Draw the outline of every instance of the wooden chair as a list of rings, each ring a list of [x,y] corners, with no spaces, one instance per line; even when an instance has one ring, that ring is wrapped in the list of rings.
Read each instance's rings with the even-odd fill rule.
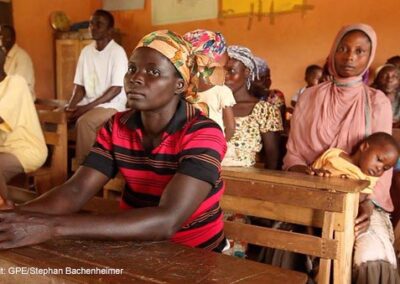
[[[36,107],[49,153],[45,164],[37,170],[28,174],[30,181],[30,187],[33,187],[40,194],[45,192],[57,185],[61,184],[66,181],[67,177],[67,125],[66,116],[64,111],[65,101],[38,99],[34,102]]]
[[[334,283],[351,283],[352,256],[354,237],[354,222],[358,208],[359,192],[370,183],[366,181],[344,180],[339,178],[327,178],[308,176],[302,174],[267,170],[254,168],[227,168],[222,169],[222,177],[226,183],[226,187],[221,204],[223,210],[229,211],[245,215],[264,218],[296,224],[321,228],[322,236],[317,236],[269,228],[229,221],[225,221],[225,229],[226,236],[232,239],[262,246],[286,250],[305,254],[320,257],[320,267],[318,277],[318,283],[330,283],[331,264],[333,260],[333,275]]]

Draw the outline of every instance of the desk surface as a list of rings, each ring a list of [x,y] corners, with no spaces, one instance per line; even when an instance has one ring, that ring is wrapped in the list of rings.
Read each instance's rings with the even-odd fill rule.
[[[257,181],[297,186],[303,187],[323,189],[342,192],[351,192],[349,193],[359,192],[368,186],[369,182],[365,180],[359,180],[345,179],[337,177],[326,177],[310,176],[302,173],[279,171],[267,170],[267,169],[251,167],[247,168],[239,167],[222,167],[222,175],[223,179],[231,178],[242,179],[249,179],[251,176],[251,180],[255,182]]]
[[[47,282],[66,283],[130,283],[134,282],[151,283],[287,283],[305,283],[307,278],[304,274],[250,261],[198,249],[189,248],[168,242],[114,242],[63,240],[58,240],[35,246],[15,249],[0,252],[0,279],[0,283],[43,283]],[[30,271],[27,275],[21,273],[15,274],[16,267],[30,267]],[[76,271],[81,268],[98,270],[93,272],[86,270]],[[44,271],[38,269],[47,269],[48,275],[43,275]],[[120,270],[113,272],[110,268]]]
[[[186,247],[166,241],[160,242],[108,242],[81,240],[55,240],[40,245],[9,250],[0,252],[0,283],[123,283],[227,283],[306,283],[306,276],[300,273],[255,262],[198,249]],[[98,212],[115,212],[119,210],[117,202],[98,198],[94,198],[85,206],[84,210]],[[122,274],[116,274],[109,270],[92,274],[87,271],[72,270],[80,268],[89,269],[123,269]],[[26,196],[21,196],[20,190],[14,189],[13,194],[16,200],[27,200]],[[22,271],[16,274],[16,267],[23,269],[35,269],[24,275]],[[47,269],[48,275],[42,275],[47,271],[38,269]],[[78,274],[72,272],[85,272]]]

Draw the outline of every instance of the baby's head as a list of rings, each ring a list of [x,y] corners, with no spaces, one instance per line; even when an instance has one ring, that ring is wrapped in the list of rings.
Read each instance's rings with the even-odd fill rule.
[[[306,68],[305,75],[305,80],[307,84],[307,87],[311,87],[317,85],[319,82],[322,76],[323,71],[322,67],[321,67],[317,65],[310,65]]]
[[[370,176],[380,177],[386,171],[393,167],[396,163],[398,159],[399,155],[399,147],[395,139],[389,134],[382,132],[378,132],[369,136],[362,141],[359,145],[358,149],[354,155],[356,158],[356,163],[363,173]]]

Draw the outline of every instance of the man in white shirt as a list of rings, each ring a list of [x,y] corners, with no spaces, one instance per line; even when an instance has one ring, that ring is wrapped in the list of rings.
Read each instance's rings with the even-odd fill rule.
[[[6,61],[4,67],[5,71],[7,75],[19,75],[23,77],[26,81],[32,95],[33,99],[35,98],[34,85],[35,84],[34,71],[32,60],[27,52],[16,44],[16,35],[15,30],[12,26],[6,25],[0,25],[0,36],[2,43],[6,50]]]
[[[125,111],[126,97],[123,87],[123,79],[128,67],[128,62],[126,54],[123,48],[112,39],[112,35],[114,24],[113,16],[108,12],[104,10],[96,10],[90,20],[89,28],[94,42],[84,48],[81,52],[78,62],[74,80],[74,88],[72,96],[68,106],[66,109],[69,119],[76,122],[77,133],[76,150],[76,159],[77,163],[81,164],[90,150],[95,140],[97,131],[108,119],[118,111]]]

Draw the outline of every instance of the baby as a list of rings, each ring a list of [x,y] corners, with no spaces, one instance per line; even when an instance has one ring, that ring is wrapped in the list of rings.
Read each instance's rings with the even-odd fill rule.
[[[374,187],[379,177],[383,175],[384,172],[392,168],[397,162],[399,155],[399,147],[395,139],[389,134],[382,132],[377,132],[367,137],[359,143],[356,151],[350,155],[342,150],[341,149],[333,148],[327,150],[311,165],[311,174],[323,176],[338,176],[344,178],[356,179],[361,180],[366,180],[370,181],[370,186],[361,192],[368,194],[372,193]]]

